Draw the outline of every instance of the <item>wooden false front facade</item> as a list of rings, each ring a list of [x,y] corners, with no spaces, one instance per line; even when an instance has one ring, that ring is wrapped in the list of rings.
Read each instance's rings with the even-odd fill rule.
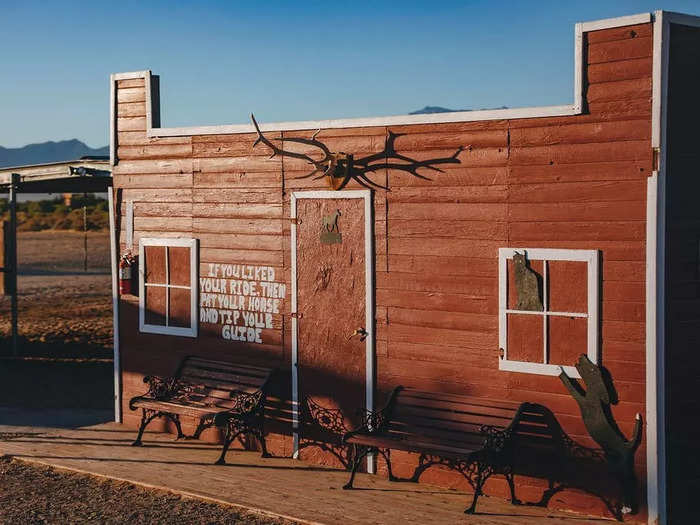
[[[118,252],[138,252],[146,268],[138,294],[118,297],[118,348],[122,422],[136,429],[140,415],[128,410],[127,400],[143,392],[143,375],[171,375],[186,355],[279,368],[279,378],[268,402],[270,453],[291,456],[300,443],[293,435],[293,401],[305,396],[345,411],[343,425],[358,423],[356,409],[380,405],[394,386],[519,402],[540,403],[550,409],[569,436],[583,445],[596,446],[586,431],[579,408],[558,377],[559,364],[570,368],[585,353],[610,371],[619,399],[612,412],[625,436],[632,436],[636,413],[645,418],[643,438],[635,460],[642,510],[631,520],[645,520],[665,511],[659,470],[665,471],[663,423],[657,421],[664,400],[660,346],[673,356],[673,347],[656,328],[665,324],[657,268],[675,269],[676,251],[667,252],[659,238],[657,204],[666,202],[657,180],[668,175],[665,156],[665,90],[655,84],[667,73],[659,23],[669,31],[685,31],[670,52],[674,82],[692,67],[672,59],[689,52],[697,64],[697,19],[666,19],[660,13],[578,26],[577,102],[570,107],[468,113],[376,119],[262,126],[263,133],[283,148],[313,155],[314,147],[285,142],[285,138],[315,136],[332,151],[345,151],[357,158],[383,151],[389,132],[397,134],[395,150],[418,161],[447,157],[463,146],[458,163],[440,166],[443,172],[421,171],[430,181],[390,167],[372,172],[371,180],[391,190],[368,191],[353,180],[340,192],[330,192],[325,181],[298,178],[310,171],[308,162],[286,156],[271,157],[251,126],[169,129],[159,127],[158,78],[146,72],[113,75],[112,154]],[[529,269],[546,278],[543,309],[555,313],[543,317],[516,303],[506,290],[518,287],[513,254],[530,251]],[[685,225],[676,233],[686,270],[697,263],[698,206],[687,206],[677,219]],[[558,493],[550,505],[606,514],[602,501],[579,490]],[[540,478],[518,478],[518,497],[536,502],[547,484]],[[466,488],[463,478],[447,470],[432,469],[422,479],[433,483]],[[396,474],[409,476],[417,457],[399,452],[391,457]],[[336,461],[324,451],[301,448],[302,458],[320,462]],[[506,495],[506,483],[496,478],[486,485],[486,494]],[[698,368],[700,360],[681,351],[687,363],[684,373]],[[689,429],[673,410],[671,423],[680,433]],[[697,331],[697,314],[677,329]],[[670,294],[674,302],[698,300],[697,289],[688,297]],[[685,165],[680,153],[667,166]],[[188,246],[167,239],[194,239]],[[212,428],[204,438],[220,439]],[[683,167],[678,176],[692,178]]]

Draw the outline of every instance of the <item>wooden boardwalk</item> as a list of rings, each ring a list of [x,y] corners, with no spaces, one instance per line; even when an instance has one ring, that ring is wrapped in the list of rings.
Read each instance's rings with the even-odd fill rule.
[[[74,430],[53,429],[40,434],[7,436],[0,443],[0,452],[24,460],[164,489],[187,495],[206,498],[260,512],[290,518],[303,523],[346,524],[416,524],[439,523],[508,524],[563,524],[600,523],[606,520],[524,506],[512,506],[504,500],[485,497],[479,499],[478,514],[466,517],[462,512],[471,499],[469,494],[422,484],[391,483],[381,477],[362,474],[356,480],[357,490],[343,492],[341,488],[347,479],[347,473],[286,458],[261,459],[257,453],[232,450],[227,456],[228,466],[213,466],[219,452],[218,446],[190,440],[175,442],[169,434],[145,433],[145,447],[131,447],[135,432],[113,422]]]

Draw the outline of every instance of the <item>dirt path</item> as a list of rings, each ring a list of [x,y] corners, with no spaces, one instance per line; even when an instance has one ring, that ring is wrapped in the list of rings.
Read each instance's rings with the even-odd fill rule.
[[[3,457],[0,461],[0,523],[7,524],[25,523],[30,524],[94,523],[133,524],[170,523],[207,524],[280,525],[292,522],[258,516],[229,507],[153,489],[147,489],[128,483],[109,480],[64,471]]]
[[[109,272],[109,241],[107,233],[91,233],[88,240],[89,256],[88,272],[83,271],[83,235],[73,232],[45,232],[21,232],[18,239],[18,260],[19,266],[18,289],[19,330],[22,355],[53,357],[111,357],[112,325],[111,280]],[[10,328],[10,297],[0,297],[0,355],[8,355]]]

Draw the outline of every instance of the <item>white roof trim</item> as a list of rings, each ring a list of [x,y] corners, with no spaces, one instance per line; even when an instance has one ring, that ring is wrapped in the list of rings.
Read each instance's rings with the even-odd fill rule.
[[[265,132],[282,131],[364,127],[415,124],[425,124],[476,121],[572,115],[576,113],[573,105],[557,106],[456,112],[378,117],[319,120],[313,121],[296,121],[261,124],[260,129]],[[148,128],[148,137],[160,137],[193,135],[252,133],[256,131],[252,124],[237,124],[233,125],[203,126],[166,128]]]
[[[603,29],[652,22],[651,12],[634,15],[575,24],[575,54],[574,103],[567,105],[453,112],[447,113],[319,120],[269,123],[261,125],[261,130],[266,132],[300,130],[350,128],[380,126],[392,126],[418,124],[432,124],[492,120],[566,116],[581,114],[583,105],[583,33]],[[111,87],[113,91],[115,81],[138,78],[146,78],[147,98],[147,137],[168,137],[198,135],[252,133],[256,129],[250,124],[157,128],[152,127],[153,103],[150,92],[151,70],[111,74]],[[112,94],[111,107],[112,135],[115,131],[116,119],[116,100]],[[114,148],[114,136],[112,136],[110,153],[112,164],[117,160]]]
[[[587,32],[618,27],[648,23],[652,21],[652,13],[639,13],[641,14],[629,15],[620,17],[604,19],[581,23],[582,29],[583,32]]]
[[[140,70],[142,71],[127,72],[119,73],[115,73],[110,76],[112,81],[133,79],[144,78],[151,73],[151,70]]]

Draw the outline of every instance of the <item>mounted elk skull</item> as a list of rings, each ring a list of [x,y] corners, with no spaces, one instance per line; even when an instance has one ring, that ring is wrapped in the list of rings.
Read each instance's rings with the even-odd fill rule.
[[[252,147],[256,146],[261,142],[272,150],[271,158],[278,155],[305,160],[315,168],[310,173],[296,178],[303,179],[315,176],[313,180],[327,179],[330,188],[334,190],[342,190],[352,179],[369,190],[373,187],[390,191],[388,187],[380,185],[369,178],[366,174],[385,169],[404,171],[424,180],[433,180],[417,172],[421,168],[442,173],[443,171],[433,165],[446,164],[459,164],[458,155],[467,148],[460,146],[452,156],[443,158],[431,159],[420,161],[395,152],[395,140],[402,135],[388,131],[383,151],[357,159],[351,154],[340,152],[331,152],[327,146],[316,138],[321,129],[314,132],[311,138],[287,137],[283,139],[272,139],[318,147],[323,155],[321,159],[317,160],[306,154],[281,149],[263,135],[253,114],[250,115],[258,135]]]

